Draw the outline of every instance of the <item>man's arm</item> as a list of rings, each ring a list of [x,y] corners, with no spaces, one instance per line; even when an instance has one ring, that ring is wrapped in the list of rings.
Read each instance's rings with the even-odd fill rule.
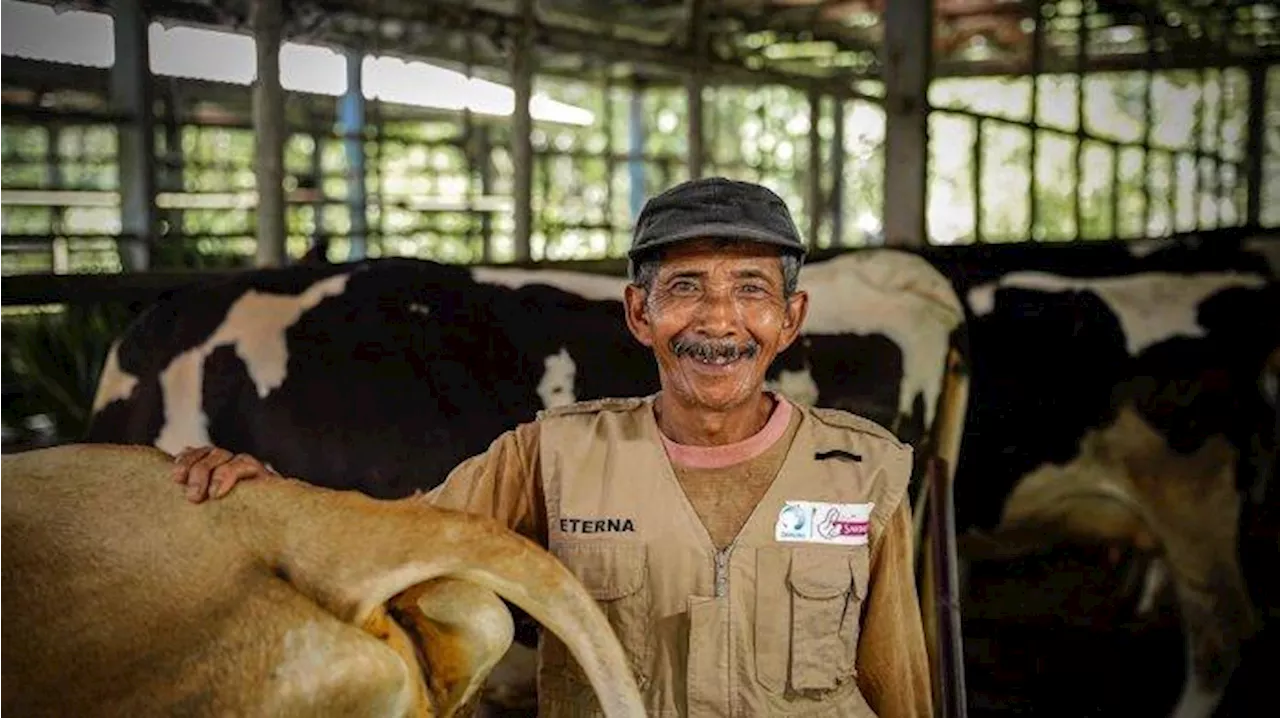
[[[859,687],[870,706],[880,718],[924,718],[933,715],[930,672],[914,575],[912,525],[909,502],[904,498],[889,519],[871,559],[870,576],[857,655],[857,679]]]
[[[500,435],[485,452],[467,459],[453,469],[442,484],[420,498],[435,506],[491,517],[542,546],[546,546],[547,536],[538,447],[540,436],[537,423],[524,423]]]

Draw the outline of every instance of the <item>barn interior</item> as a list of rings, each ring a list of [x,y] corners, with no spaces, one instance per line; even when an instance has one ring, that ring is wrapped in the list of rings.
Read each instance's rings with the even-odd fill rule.
[[[1013,268],[1104,278],[1146,272],[1253,271],[1274,292],[1280,247],[1280,9],[1252,0],[263,0],[1,1],[3,37],[0,189],[4,452],[78,441],[90,425],[95,391],[112,342],[154,302],[205,281],[308,262],[342,263],[403,256],[462,266],[506,266],[623,275],[633,222],[646,199],[679,181],[715,175],[761,182],[786,200],[816,262],[886,248],[914,253],[946,267],[958,295]],[[1000,414],[994,381],[975,375],[963,393],[969,412],[940,471],[921,470],[916,492],[921,606],[931,647],[936,715],[1163,716],[1180,704],[1188,716],[1259,715],[1275,641],[1278,493],[1271,489],[1280,421],[1254,447],[1252,485],[1240,488],[1238,557],[1257,621],[1238,645],[1240,660],[1219,700],[1198,712],[1178,703],[1193,672],[1187,663],[1187,609],[1172,583],[1150,592],[1151,561],[1168,547],[1105,539],[990,534],[1009,493],[964,464],[978,407]],[[1091,375],[1088,356],[1073,365],[1024,351],[1016,371]],[[994,346],[962,341],[951,377],[967,375]],[[1255,334],[1274,338],[1280,305],[1247,315]],[[1279,359],[1255,384],[1274,415]],[[1169,401],[1194,413],[1201,405],[1180,395]]]

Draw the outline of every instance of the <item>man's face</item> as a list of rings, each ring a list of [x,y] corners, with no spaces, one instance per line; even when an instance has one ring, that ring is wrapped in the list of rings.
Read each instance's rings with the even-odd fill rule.
[[[798,291],[786,299],[781,263],[777,251],[764,245],[746,243],[725,245],[709,241],[692,241],[675,245],[666,252],[649,293],[634,285],[626,288],[627,323],[638,340],[656,352],[663,389],[675,393],[681,402],[721,412],[741,405],[760,393],[767,370],[775,357],[795,340],[807,309],[807,294]]]

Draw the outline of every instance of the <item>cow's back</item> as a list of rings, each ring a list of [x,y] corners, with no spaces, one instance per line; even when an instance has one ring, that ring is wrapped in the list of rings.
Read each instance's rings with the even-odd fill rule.
[[[180,690],[198,667],[180,662],[215,644],[222,627],[219,621],[243,602],[252,602],[268,576],[238,544],[219,545],[209,540],[205,518],[166,477],[168,462],[158,451],[142,448],[115,453],[110,464],[81,447],[61,447],[5,456],[3,468],[3,610],[6,617],[3,651],[5,707],[25,715],[45,714],[47,700],[67,706],[91,700],[101,702],[101,715],[124,712],[126,698],[111,686],[143,683],[158,696]],[[138,515],[155,519],[138,522]]]
[[[86,441],[151,444],[173,454],[187,446],[213,444],[252,454],[285,472],[321,486],[356,490],[380,498],[393,498],[434,487],[458,462],[482,450],[499,432],[532,417],[541,404],[536,388],[544,370],[543,357],[516,344],[502,324],[520,300],[509,291],[474,282],[464,270],[415,260],[384,260],[349,265],[300,267],[254,273],[178,294],[153,306],[123,335],[100,383],[129,390],[100,398]]]

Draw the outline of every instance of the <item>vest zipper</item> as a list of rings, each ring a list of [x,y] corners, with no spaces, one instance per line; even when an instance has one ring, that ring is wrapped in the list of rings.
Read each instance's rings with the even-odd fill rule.
[[[731,546],[717,552],[714,557],[715,569],[715,576],[714,595],[718,598],[722,597],[727,593],[728,573],[728,563],[729,553]]]

